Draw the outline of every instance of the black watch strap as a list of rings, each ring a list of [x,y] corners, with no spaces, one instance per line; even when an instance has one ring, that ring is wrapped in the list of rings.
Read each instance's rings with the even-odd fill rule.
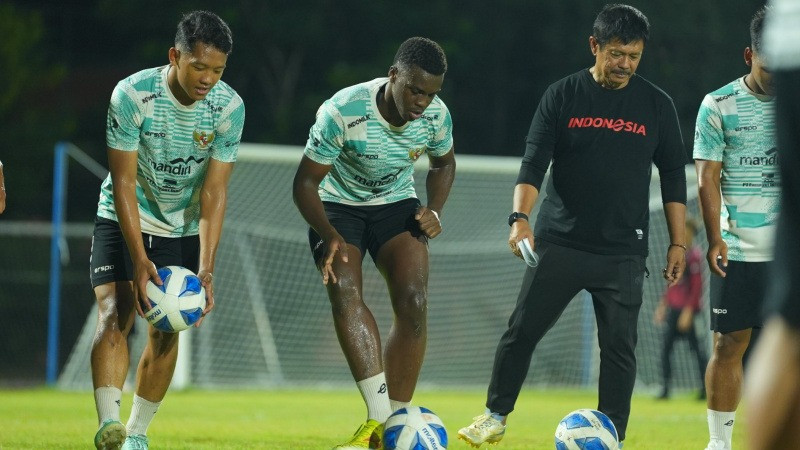
[[[526,214],[518,212],[514,212],[510,214],[508,218],[508,222],[509,226],[511,226],[519,219],[523,219],[527,221],[529,220],[528,216]]]

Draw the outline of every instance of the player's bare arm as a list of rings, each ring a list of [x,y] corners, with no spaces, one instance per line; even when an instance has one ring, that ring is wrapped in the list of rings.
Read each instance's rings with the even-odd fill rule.
[[[146,282],[151,279],[158,285],[163,284],[155,266],[149,259],[146,254],[142,237],[136,192],[136,182],[138,151],[127,152],[109,148],[107,152],[113,188],[114,204],[120,227],[129,250],[134,269],[133,289],[136,299],[135,306],[138,314],[144,318],[144,311],[149,309],[146,293]]]
[[[227,195],[228,185],[234,164],[219,161],[212,158],[209,163],[206,174],[200,193],[200,217],[199,224],[200,246],[200,259],[198,275],[205,289],[207,300],[206,308],[203,313],[203,317],[214,308],[213,283],[213,277],[216,254],[221,234],[227,202]],[[199,326],[204,321],[202,317],[194,326]]]
[[[720,262],[724,268],[728,263],[728,248],[721,236],[720,219],[721,199],[720,182],[722,165],[722,161],[716,161],[697,159],[696,168],[698,181],[699,199],[708,242],[708,251],[706,257],[711,272],[725,278],[725,273],[719,266]]]
[[[530,214],[538,198],[539,192],[535,186],[525,183],[520,183],[515,186],[513,195],[512,206],[512,211],[522,213],[530,217]],[[531,245],[531,249],[535,251],[533,232],[533,228],[529,220],[519,218],[511,224],[511,228],[508,243],[512,253],[521,259],[524,259],[517,244],[521,240],[528,238]]]
[[[443,207],[448,197],[454,179],[456,164],[453,147],[444,155],[439,157],[429,156],[430,165],[428,174],[426,179],[426,183],[428,202],[427,206],[421,206],[416,213],[415,218],[419,223],[421,231],[429,238],[433,238],[439,235],[442,231],[440,219],[440,215]]]
[[[334,257],[338,252],[343,262],[348,262],[347,247],[344,239],[329,222],[325,213],[323,205],[318,193],[320,183],[330,170],[331,166],[317,163],[304,155],[295,175],[293,183],[293,200],[301,214],[310,226],[319,234],[323,241],[324,251],[319,268],[322,276],[323,284],[327,285],[330,280],[334,285],[338,281],[333,270]]]
[[[685,227],[686,205],[679,202],[668,202],[664,204],[664,209],[670,241],[667,253],[665,270],[663,272],[663,276],[669,283],[669,287],[677,284],[684,272],[686,265],[686,249]]]

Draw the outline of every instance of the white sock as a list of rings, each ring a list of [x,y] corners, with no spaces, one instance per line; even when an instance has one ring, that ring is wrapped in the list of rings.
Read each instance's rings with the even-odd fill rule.
[[[147,429],[159,407],[162,402],[151,402],[135,394],[134,393],[131,415],[127,423],[127,435],[146,435]]]
[[[392,412],[396,412],[400,409],[411,406],[411,402],[406,402],[398,401],[390,399],[390,404]]]
[[[492,411],[488,408],[485,409],[485,414],[492,416],[492,418],[501,422],[504,423],[506,416]]]
[[[733,427],[735,420],[735,411],[731,412],[715,411],[708,408],[707,413],[710,437],[711,441],[716,440],[723,442],[726,448],[731,448],[731,443]]]
[[[366,404],[368,411],[368,419],[373,419],[383,424],[390,415],[392,411],[389,400],[385,375],[382,371],[381,373],[360,381],[356,383]]]
[[[116,387],[110,386],[97,388],[94,392],[96,408],[98,416],[99,424],[101,424],[107,420],[111,420],[120,421],[120,411],[122,391]]]

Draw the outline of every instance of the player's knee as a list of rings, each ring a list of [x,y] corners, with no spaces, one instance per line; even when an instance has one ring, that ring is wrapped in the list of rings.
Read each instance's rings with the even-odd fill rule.
[[[634,354],[638,338],[635,328],[625,327],[614,327],[608,330],[602,338],[602,342],[601,349],[604,348],[627,355]]]
[[[332,313],[335,317],[342,316],[349,316],[358,313],[359,310],[366,307],[360,295],[352,295],[338,295],[329,297]]]
[[[724,360],[740,360],[747,348],[749,341],[749,334],[742,332],[733,332],[731,333],[718,333],[714,348],[714,354],[717,359]]]
[[[427,312],[427,296],[423,290],[415,290],[407,294],[396,300],[395,314],[398,320],[412,325],[416,329],[420,329],[425,325]]]
[[[365,308],[361,292],[354,283],[344,282],[340,279],[338,285],[333,287],[329,291],[329,299],[333,316],[344,316],[353,314],[361,308]]]
[[[98,299],[98,314],[97,335],[121,334],[125,338],[131,329],[134,318],[132,308],[120,307],[120,304],[114,296],[108,296]]]
[[[149,329],[149,335],[153,352],[157,356],[169,353],[177,346],[178,342],[179,333],[169,333],[158,330],[151,326]]]

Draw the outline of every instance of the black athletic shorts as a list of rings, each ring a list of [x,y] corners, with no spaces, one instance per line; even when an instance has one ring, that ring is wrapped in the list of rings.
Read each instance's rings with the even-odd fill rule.
[[[90,259],[90,276],[92,287],[116,281],[128,281],[133,280],[133,266],[128,249],[118,222],[104,218],[96,217]],[[172,238],[168,237],[163,237],[142,233],[146,254],[157,268],[172,265],[182,266],[197,273],[199,266],[199,235]]]
[[[421,203],[415,198],[410,198],[393,203],[382,205],[354,206],[330,202],[323,202],[327,217],[332,226],[339,232],[348,244],[352,244],[359,248],[363,259],[366,249],[375,262],[380,247],[394,237],[408,230],[414,237],[424,236],[414,216]],[[321,237],[310,227],[309,232],[309,242],[315,263],[319,264],[324,252]]]
[[[712,274],[710,285],[710,322],[711,330],[722,333],[726,333],[753,328],[760,328],[763,324],[763,308],[765,292],[769,276],[769,262],[742,262],[729,260],[725,278],[720,277]]]

